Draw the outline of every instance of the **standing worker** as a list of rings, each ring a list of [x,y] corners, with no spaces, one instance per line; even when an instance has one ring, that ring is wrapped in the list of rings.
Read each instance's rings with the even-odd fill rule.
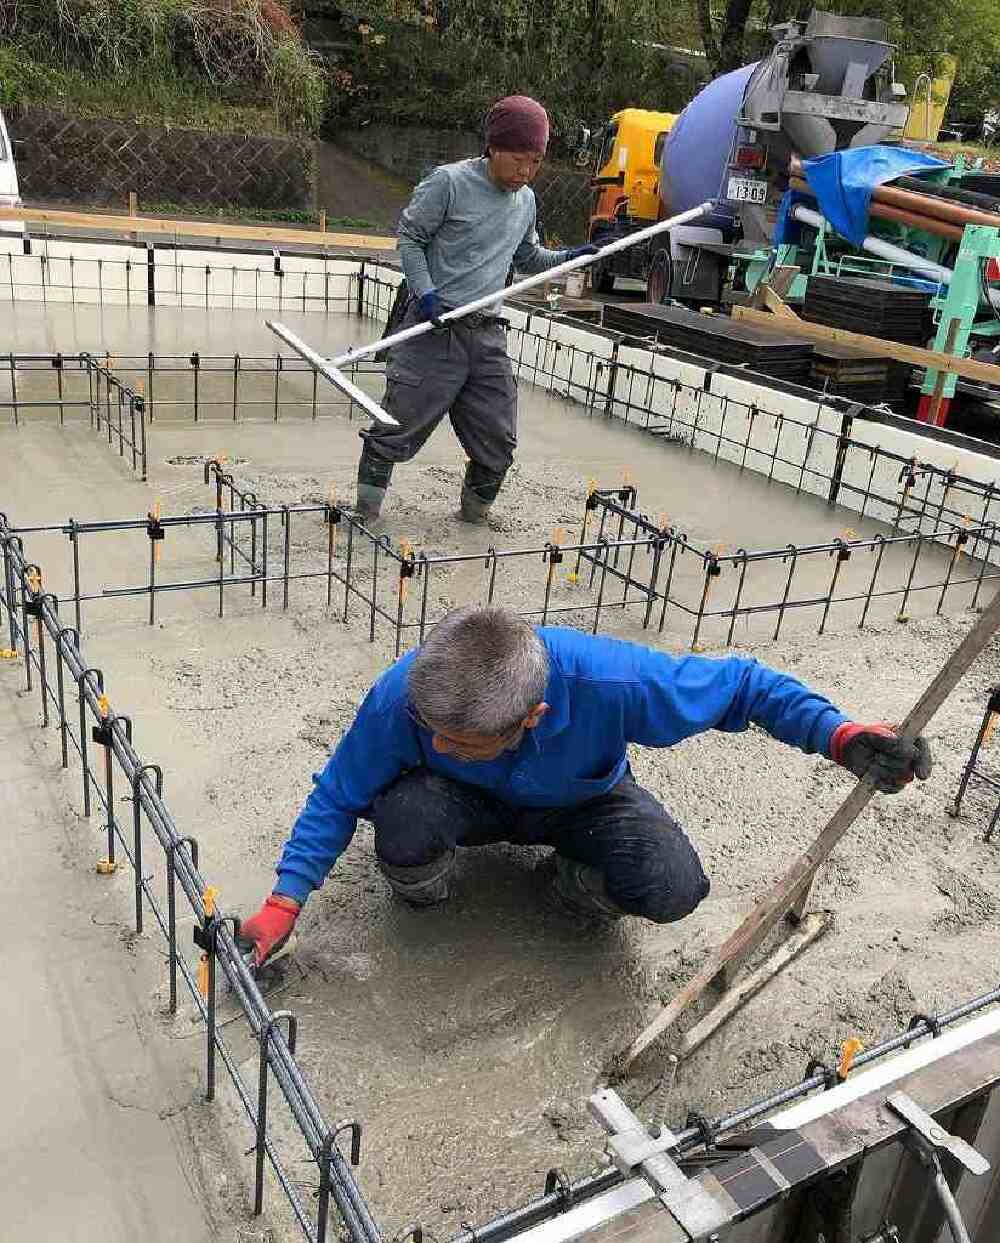
[[[550,135],[546,110],[531,97],[511,96],[496,102],[485,119],[486,155],[441,166],[420,182],[399,220],[399,252],[405,278],[405,309],[395,326],[401,328],[427,321],[435,323],[443,313],[482,297],[497,294],[496,304],[389,350],[384,405],[399,426],[376,425],[360,433],[365,442],[358,469],[357,513],[368,520],[379,516],[395,463],[412,459],[447,412],[468,459],[459,515],[468,522],[483,522],[512,462],[516,445],[517,393],[500,314],[502,292],[512,267],[527,274],[542,272],[570,258],[597,252],[593,245],[554,251],[540,246],[536,229],[536,202],[530,186],[542,163]]]
[[[448,898],[457,848],[505,842],[555,847],[555,896],[578,917],[636,915],[660,924],[681,919],[695,909],[710,890],[698,856],[684,832],[652,794],[636,784],[626,759],[628,743],[663,748],[710,729],[739,733],[754,723],[784,743],[828,757],[858,777],[870,774],[879,790],[893,794],[932,770],[927,742],[902,740],[889,726],[853,724],[825,698],[796,680],[745,657],[677,657],[628,643],[562,628],[535,628],[511,611],[473,606],[453,611],[435,627],[422,647],[396,661],[376,682],[313,787],[280,857],[274,891],[257,914],[242,923],[241,937],[253,944],[258,965],[286,943],[303,902],[320,885],[350,841],[361,815],[373,823],[378,864],[395,894],[416,907],[436,904]]]

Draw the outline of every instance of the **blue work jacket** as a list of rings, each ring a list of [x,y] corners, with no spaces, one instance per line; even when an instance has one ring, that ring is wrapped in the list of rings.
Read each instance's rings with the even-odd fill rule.
[[[597,797],[611,789],[625,774],[627,743],[666,748],[708,729],[739,733],[754,722],[776,738],[807,753],[828,754],[831,735],[847,718],[825,698],[793,678],[744,657],[710,658],[692,655],[680,657],[605,637],[594,637],[565,628],[538,628],[550,656],[550,674],[545,698],[550,708],[534,729],[526,730],[520,745],[489,762],[469,762],[434,751],[431,732],[419,726],[408,708],[408,674],[415,652],[400,658],[377,680],[323,770],[314,775],[314,787],[295,823],[278,864],[276,891],[301,901],[318,888],[354,834],[358,817],[366,816],[375,798],[404,772],[420,767],[481,787],[513,807],[563,807]]]

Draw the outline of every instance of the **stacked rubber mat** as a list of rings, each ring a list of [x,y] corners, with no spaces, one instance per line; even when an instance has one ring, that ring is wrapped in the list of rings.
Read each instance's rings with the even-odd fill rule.
[[[816,275],[809,279],[801,316],[808,321],[906,344],[922,346],[926,340],[928,310],[930,298],[928,293],[876,278],[851,278]]]
[[[843,397],[864,404],[885,404],[896,406],[904,403],[911,370],[910,366],[896,360],[833,343],[816,343],[811,372],[810,386],[822,392]]]
[[[661,344],[716,361],[744,366],[753,371],[775,378],[804,385],[809,383],[814,344],[776,330],[764,329],[719,315],[703,315],[686,309],[651,304],[606,304],[603,325],[632,337],[646,338],[654,337]]]

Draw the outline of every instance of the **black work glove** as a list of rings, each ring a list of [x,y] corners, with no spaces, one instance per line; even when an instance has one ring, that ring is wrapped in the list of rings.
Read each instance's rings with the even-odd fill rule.
[[[860,778],[869,776],[878,790],[884,793],[898,793],[915,777],[922,781],[927,779],[932,770],[933,762],[929,746],[925,738],[919,737],[912,741],[902,739],[888,724],[862,725],[846,721],[833,732],[830,743],[830,758]]]

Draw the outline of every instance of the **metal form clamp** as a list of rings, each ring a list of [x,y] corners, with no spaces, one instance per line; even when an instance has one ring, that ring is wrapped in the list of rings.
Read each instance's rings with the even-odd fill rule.
[[[716,1199],[702,1182],[688,1177],[671,1157],[668,1150],[676,1145],[676,1136],[663,1126],[655,1139],[616,1092],[604,1087],[589,1098],[588,1105],[591,1114],[609,1135],[608,1146],[617,1167],[626,1176],[642,1176],[652,1186],[659,1200],[691,1241],[721,1238],[718,1232],[734,1220],[734,1215]]]
[[[935,1189],[955,1243],[972,1243],[950,1186],[942,1170],[939,1151],[945,1150],[972,1175],[981,1176],[991,1169],[989,1161],[966,1141],[948,1132],[905,1093],[897,1092],[887,1097],[885,1106],[908,1124],[907,1141],[911,1148],[932,1173]]]

